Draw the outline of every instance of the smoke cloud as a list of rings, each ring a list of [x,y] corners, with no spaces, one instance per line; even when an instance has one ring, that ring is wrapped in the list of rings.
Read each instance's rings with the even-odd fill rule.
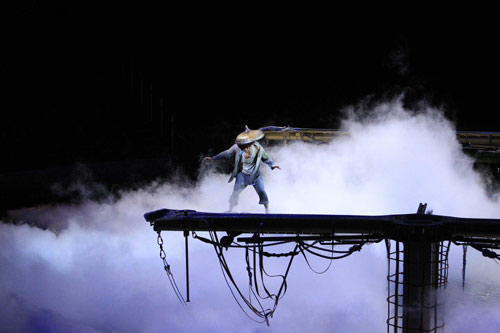
[[[228,176],[211,169],[203,173],[195,184],[160,181],[136,190],[124,191],[105,200],[85,200],[81,203],[28,208],[10,212],[9,223],[0,223],[0,330],[75,332],[128,331],[149,332],[297,332],[302,331],[381,332],[386,330],[387,304],[387,262],[384,244],[372,244],[345,259],[333,261],[331,268],[323,274],[314,274],[302,258],[297,257],[289,273],[288,290],[268,326],[251,321],[238,307],[227,288],[217,258],[210,245],[190,239],[191,299],[187,312],[177,300],[164,272],[155,233],[142,217],[145,212],[163,208],[219,212],[227,210],[232,184],[227,183]],[[487,192],[487,176],[474,171],[472,160],[462,153],[453,125],[439,111],[429,107],[416,111],[407,111],[398,100],[368,109],[359,107],[348,109],[341,129],[349,134],[326,145],[294,143],[266,148],[281,170],[269,170],[264,164],[262,171],[272,213],[364,214],[368,215],[414,213],[421,202],[426,202],[435,214],[465,217],[500,218],[500,201]],[[468,331],[466,326],[481,320],[483,333],[497,331],[500,321],[492,314],[499,313],[500,267],[490,260],[473,253],[468,255],[466,291],[461,290],[462,249],[453,247],[450,256],[450,286],[446,291],[446,325],[454,331]],[[167,258],[181,291],[185,291],[184,266],[184,239],[180,232],[162,232]],[[229,249],[227,253],[229,263],[243,291],[248,291],[248,280],[243,251]],[[263,213],[255,190],[248,188],[241,195],[237,211]],[[282,274],[286,266],[282,259],[268,259],[267,268],[271,274]],[[324,260],[311,260],[311,266],[319,272],[329,264]]]

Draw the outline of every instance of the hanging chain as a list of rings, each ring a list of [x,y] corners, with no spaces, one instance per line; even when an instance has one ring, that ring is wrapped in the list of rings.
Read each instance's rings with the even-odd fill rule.
[[[167,274],[171,274],[170,267],[170,266],[166,260],[166,254],[163,248],[163,244],[164,242],[162,237],[161,236],[161,232],[158,232],[157,244],[159,245],[160,249],[160,258],[162,259],[164,266],[164,268],[167,273]]]
[[[164,242],[162,237],[161,236],[161,231],[158,231],[157,244],[159,245],[160,249],[160,259],[161,257],[163,263],[164,269],[177,297],[181,303],[182,304],[186,307],[187,305],[176,283],[170,268],[170,266],[166,259],[166,254],[163,247]]]

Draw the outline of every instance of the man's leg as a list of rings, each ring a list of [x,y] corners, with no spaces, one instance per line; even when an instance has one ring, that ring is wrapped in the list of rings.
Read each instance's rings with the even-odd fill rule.
[[[242,173],[238,173],[235,179],[235,182],[234,186],[233,191],[229,199],[229,212],[232,212],[233,209],[238,203],[239,196],[246,186],[244,180],[244,176]]]
[[[269,213],[269,200],[266,192],[265,192],[263,180],[261,176],[259,175],[256,179],[254,184],[253,186],[259,197],[259,204],[260,204],[264,205],[266,214],[267,213]]]

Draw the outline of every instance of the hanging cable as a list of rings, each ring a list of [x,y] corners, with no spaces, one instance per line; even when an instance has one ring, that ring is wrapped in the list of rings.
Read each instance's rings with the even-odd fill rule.
[[[224,277],[233,297],[242,311],[244,312],[246,316],[255,321],[261,323],[266,322],[269,326],[269,318],[273,316],[279,301],[285,295],[287,288],[286,279],[290,270],[294,256],[300,253],[297,250],[298,245],[296,245],[295,250],[287,253],[276,254],[264,252],[262,244],[256,247],[244,246],[246,251],[245,256],[245,260],[247,264],[247,270],[250,282],[253,273],[255,283],[252,287],[252,282],[249,283],[249,298],[245,297],[238,286],[230,270],[223,253],[224,246],[221,245],[216,232],[210,230],[210,242],[213,246],[219,259],[220,266]],[[277,275],[283,279],[277,294],[270,293],[265,285],[264,274],[270,277],[275,277],[265,272],[263,256],[289,256],[291,257],[284,275]],[[255,258],[258,254],[259,260],[259,270],[261,273],[261,284],[267,294],[266,298],[259,294],[259,289],[256,277],[256,262]],[[253,318],[244,310],[236,295],[239,295],[239,297],[256,316],[262,319],[260,321]],[[274,301],[270,308],[265,309],[258,299],[270,299]],[[253,270],[250,264],[250,258],[249,253],[251,250],[254,255],[254,265]],[[251,295],[254,295],[254,298],[257,302],[258,308],[253,305],[251,301]]]
[[[162,237],[161,236],[161,231],[158,231],[157,244],[159,245],[160,249],[160,258],[162,259],[165,271],[172,287],[176,296],[180,302],[183,306],[183,307],[187,309],[187,304],[182,295],[176,283],[173,275],[170,268],[170,264],[167,262],[166,258],[166,254],[163,247],[164,242]]]
[[[471,244],[470,245],[471,247],[482,253],[483,256],[492,259],[496,259],[496,260],[500,259],[500,255],[493,251],[487,248],[478,246]]]
[[[360,251],[362,247],[365,244],[358,244],[351,246],[348,252],[343,255],[337,256],[328,256],[315,252],[311,250],[309,245],[302,242],[300,243],[299,244],[299,248],[304,256],[304,250],[313,255],[326,259],[341,259],[346,257],[350,255],[356,251]]]
[[[197,239],[205,243],[218,246],[223,244],[221,244],[216,242],[210,239],[200,236],[193,232],[193,238]],[[282,241],[265,244],[261,245],[264,247],[270,247],[284,244],[288,243],[292,243],[296,241],[292,240],[285,240],[287,241]],[[234,243],[229,245],[224,245],[224,247],[231,248],[237,248],[254,247],[251,245],[242,245]]]
[[[224,256],[223,253],[223,247],[215,244],[219,244],[218,238],[215,232],[210,231],[210,235],[214,244],[214,248],[219,259],[219,261],[223,275],[233,297],[240,308],[248,318],[259,323],[268,322],[265,311],[260,303],[259,304],[261,310],[259,310],[252,305],[246,298],[242,293],[235,281],[230,271]],[[238,300],[229,282],[233,285],[240,297],[254,314],[263,319],[262,321],[257,320],[249,315],[244,309]]]
[[[300,251],[304,258],[306,262],[306,263],[311,271],[317,274],[323,274],[327,272],[330,268],[332,264],[333,260],[333,258],[330,259],[328,264],[326,268],[322,271],[316,271],[311,265],[307,257],[302,249]],[[319,250],[323,250],[332,253],[340,253],[345,251],[334,251],[334,244],[332,241],[332,249],[330,250],[319,247],[317,247],[311,244],[308,246],[315,248],[317,248]],[[316,242],[312,243],[315,244]]]
[[[344,243],[336,243],[332,241],[331,248],[325,248],[317,245],[319,241],[317,240],[309,244],[305,243],[301,240],[290,238],[265,244],[260,241],[258,234],[254,234],[255,242],[251,245],[242,245],[234,242],[234,237],[237,233],[228,232],[220,241],[216,232],[210,228],[210,224],[205,221],[209,227],[208,231],[210,238],[206,238],[198,235],[194,232],[192,234],[193,238],[212,245],[217,255],[225,281],[231,293],[237,304],[247,317],[259,323],[266,322],[269,326],[269,318],[273,316],[279,302],[287,292],[287,278],[294,258],[297,254],[302,254],[311,270],[318,274],[323,274],[330,268],[333,260],[344,258],[361,249],[366,242],[356,243],[347,250],[338,250],[333,247],[337,245],[348,245]],[[248,279],[248,296],[244,295],[235,280],[224,255],[224,249],[239,248],[245,250],[245,260]],[[291,257],[284,274],[272,275],[265,270],[264,257],[272,258]],[[325,270],[319,272],[313,269],[307,257],[306,252],[313,255],[331,260]],[[295,243],[294,251],[275,253],[263,250],[268,247],[286,244],[287,243]],[[276,293],[272,293],[267,287],[266,282],[267,278],[281,278],[281,283]],[[271,307],[264,307],[260,300],[268,300],[272,301]],[[259,319],[254,318],[244,309],[243,304]],[[252,260],[249,254],[252,253]]]

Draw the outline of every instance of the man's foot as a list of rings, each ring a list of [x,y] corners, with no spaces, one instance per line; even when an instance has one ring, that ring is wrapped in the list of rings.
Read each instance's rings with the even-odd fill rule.
[[[233,213],[234,206],[232,205],[230,205],[228,210],[223,212],[224,213]]]

